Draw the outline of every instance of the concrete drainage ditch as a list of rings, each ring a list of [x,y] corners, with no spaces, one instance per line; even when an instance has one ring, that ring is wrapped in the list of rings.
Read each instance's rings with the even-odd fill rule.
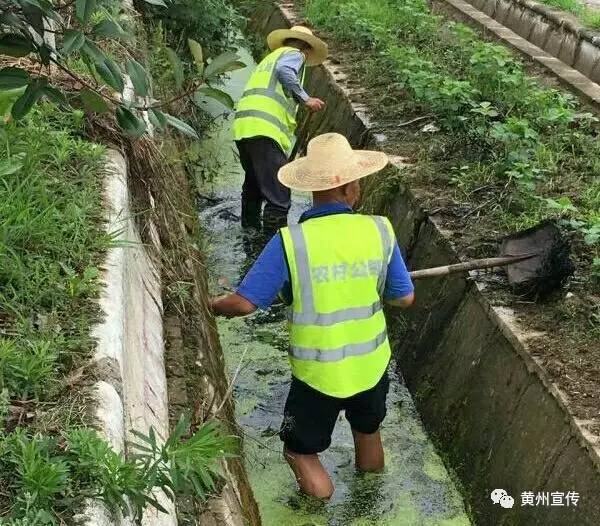
[[[599,524],[600,454],[597,438],[569,413],[567,401],[527,350],[528,333],[521,333],[510,309],[491,305],[476,282],[455,278],[418,283],[418,306],[407,315],[408,327],[395,347],[395,358],[407,384],[396,376],[390,399],[390,414],[384,433],[390,464],[384,476],[356,478],[351,465],[351,444],[344,424],[337,425],[335,444],[326,460],[335,477],[339,491],[329,505],[316,506],[297,495],[289,472],[281,459],[277,433],[289,373],[285,357],[286,336],[280,307],[246,320],[219,322],[227,370],[231,373],[242,363],[235,390],[236,414],[244,435],[246,467],[264,525],[448,525],[469,524],[463,497],[477,524]],[[209,259],[212,278],[225,277],[237,282],[256,252],[253,241],[237,227],[239,172],[223,153],[229,137],[226,123],[199,150],[205,160],[217,145],[220,176],[217,184],[205,187],[214,194],[201,203],[200,219],[214,249]],[[356,147],[376,141],[366,108],[351,103],[352,92],[339,82],[344,68],[330,64],[311,71],[308,91],[328,102],[327,110],[302,131],[303,139],[327,130],[345,134]],[[408,261],[415,269],[459,260],[441,227],[423,211],[416,196],[404,187],[385,210],[395,226],[400,243],[409,249]],[[235,466],[226,470],[229,484],[223,499],[216,500],[199,520],[201,524],[242,524],[241,506],[250,525],[259,523],[244,471]],[[489,493],[499,486],[516,496],[523,491],[575,489],[581,496],[580,506],[570,508],[516,506],[510,511],[491,504]],[[273,7],[269,4],[254,12],[255,30],[263,37],[272,29],[289,26],[295,17],[291,6]],[[226,384],[219,347],[203,341],[201,359],[214,352],[201,391],[223,394]],[[122,406],[130,395],[106,382],[103,401]],[[177,346],[183,330],[180,323],[168,322],[166,329],[169,350]],[[110,424],[109,412],[119,415],[119,410],[104,410],[105,430],[118,447],[124,433]],[[167,366],[170,385],[184,380],[186,372]],[[241,70],[226,87],[235,96],[243,82]],[[462,497],[445,465],[454,469],[465,491]],[[160,371],[153,381],[162,383],[164,366],[159,358],[151,371]],[[182,406],[193,402],[194,392],[187,386]],[[292,221],[307,200],[298,196]],[[428,438],[425,430],[435,439],[446,465]],[[165,406],[159,404],[163,428]],[[162,400],[163,387],[153,395]],[[99,516],[90,524],[103,524]]]
[[[332,446],[322,457],[334,478],[337,490],[329,503],[318,504],[299,495],[291,472],[283,459],[278,433],[290,379],[287,351],[286,317],[283,305],[275,305],[269,310],[244,319],[218,319],[219,333],[229,375],[235,378],[236,417],[243,432],[245,463],[252,489],[260,511],[262,524],[266,526],[385,525],[393,526],[434,525],[457,526],[470,524],[461,495],[433,445],[426,435],[408,390],[394,372],[388,403],[388,415],[382,432],[387,453],[386,473],[357,476],[354,469],[354,448],[349,426],[342,417],[336,425]],[[209,250],[208,269],[214,283],[221,277],[234,284],[239,282],[260,248],[260,234],[255,231],[242,229],[239,223],[241,170],[234,151],[229,119],[219,119],[209,138],[199,145],[196,152],[201,160],[201,173],[215,173],[214,182],[207,181],[202,186],[200,217]],[[224,87],[235,100],[239,97],[251,68],[234,72]],[[309,204],[308,195],[296,194],[293,199],[290,221],[296,222],[300,214]],[[252,58],[244,52],[243,62],[250,63]],[[218,114],[220,108],[208,106],[208,110]]]

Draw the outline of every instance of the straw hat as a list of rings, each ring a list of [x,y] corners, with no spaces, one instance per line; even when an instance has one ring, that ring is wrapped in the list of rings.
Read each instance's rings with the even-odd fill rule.
[[[317,37],[313,35],[312,31],[308,28],[304,26],[294,26],[289,29],[278,29],[271,32],[267,37],[267,42],[270,50],[274,50],[282,47],[285,40],[289,38],[293,38],[301,40],[310,45],[311,49],[304,52],[307,58],[306,63],[307,66],[315,66],[320,64],[327,58],[328,52],[327,44]]]
[[[306,156],[293,161],[283,166],[278,173],[278,179],[283,185],[292,189],[311,192],[327,190],[341,186],[383,169],[388,164],[388,158],[385,153],[376,151],[353,150],[345,137],[337,133],[326,133],[313,138],[308,144]]]

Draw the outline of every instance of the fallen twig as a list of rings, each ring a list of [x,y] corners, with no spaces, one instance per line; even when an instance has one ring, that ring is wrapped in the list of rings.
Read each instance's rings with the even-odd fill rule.
[[[472,209],[466,213],[462,216],[461,215],[461,219],[465,219],[473,214],[486,206],[496,199],[494,198],[486,201]]]
[[[397,127],[402,127],[407,126],[414,123],[427,119],[434,117],[434,115],[427,115],[423,116],[417,117],[408,121],[398,124]]]
[[[248,350],[248,346],[247,345],[243,352],[238,365],[236,369],[229,385],[222,399],[221,403],[217,409],[213,414],[218,414],[223,408],[228,399],[229,398],[234,387],[235,382],[241,370],[244,359],[246,354]]]

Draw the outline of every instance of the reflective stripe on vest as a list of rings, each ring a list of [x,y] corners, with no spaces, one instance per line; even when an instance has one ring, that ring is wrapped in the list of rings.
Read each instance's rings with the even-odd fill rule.
[[[351,356],[357,356],[370,353],[376,350],[382,344],[387,340],[387,332],[385,329],[372,340],[355,344],[347,344],[342,347],[324,352],[317,349],[310,349],[293,346],[290,347],[290,353],[294,358],[302,360],[312,360],[320,362],[331,362],[340,361]]]
[[[322,392],[332,396],[347,397],[372,387],[381,377],[389,360],[390,352],[381,298],[395,239],[389,221],[381,217],[352,214],[338,214],[316,218],[282,229],[281,234],[290,270],[293,300],[288,317],[290,324],[290,346],[289,353],[294,376]]]
[[[235,140],[260,136],[264,136],[274,139],[285,152],[289,151],[293,142],[296,125],[297,104],[292,97],[287,96],[275,74],[275,68],[279,60],[284,54],[292,51],[297,52],[296,48],[284,47],[272,52],[259,64],[251,76],[237,105],[233,129]],[[300,76],[302,84],[304,77],[304,64]]]

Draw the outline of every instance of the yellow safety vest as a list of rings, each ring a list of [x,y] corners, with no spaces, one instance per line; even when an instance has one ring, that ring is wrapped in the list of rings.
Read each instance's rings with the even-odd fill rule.
[[[289,354],[293,375],[322,393],[339,398],[346,398],[374,387],[383,375],[391,355],[382,303],[387,270],[394,246],[395,236],[390,222],[384,217],[353,214],[337,214],[310,219],[300,224],[280,229],[290,273],[293,299],[289,312],[290,343]]]
[[[293,98],[286,95],[281,84],[275,74],[275,67],[280,57],[286,53],[299,51],[291,47],[281,47],[272,52],[260,62],[251,76],[239,101],[236,108],[235,120],[233,126],[234,140],[262,136],[271,138],[277,142],[284,152],[289,152],[292,146],[296,125],[297,104]],[[302,66],[301,84],[304,78],[304,66]]]

